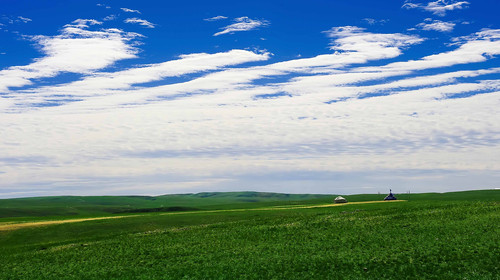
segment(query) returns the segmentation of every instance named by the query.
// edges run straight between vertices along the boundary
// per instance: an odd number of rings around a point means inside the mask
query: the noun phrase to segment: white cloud
[[[203,19],[206,21],[216,21],[226,19],[228,18],[226,16],[218,15],[220,16],[216,16],[209,18]]]
[[[461,45],[469,42],[482,41],[496,42],[500,40],[500,29],[491,29],[485,28],[480,31],[470,35],[466,36],[457,37],[452,39],[452,41],[456,42],[453,44],[457,45],[455,44]]]
[[[184,55],[169,61],[112,72],[101,72],[99,68],[88,70],[78,81],[24,90],[11,90],[0,105],[0,124],[4,133],[0,140],[3,152],[0,159],[0,188],[6,193],[43,191],[68,193],[67,185],[91,193],[106,192],[110,194],[138,192],[156,194],[240,187],[251,189],[259,188],[265,177],[267,190],[278,190],[284,181],[276,178],[292,177],[299,192],[307,182],[307,192],[324,190],[334,192],[339,189],[327,189],[340,177],[365,176],[364,181],[352,181],[370,186],[399,178],[403,184],[412,184],[413,191],[426,190],[430,184],[449,183],[457,174],[484,178],[480,182],[498,182],[500,149],[499,125],[500,83],[496,79],[500,68],[477,69],[484,65],[471,65],[472,70],[457,71],[446,67],[486,61],[500,54],[500,30],[486,29],[466,37],[457,38],[450,50],[439,53],[430,52],[412,61],[400,56],[406,49],[423,41],[420,37],[398,33],[378,34],[353,26],[333,27],[324,33],[331,39],[332,53],[268,64],[270,54],[239,50],[211,54],[203,53]],[[69,26],[79,36],[99,37],[87,29]],[[30,107],[56,100],[62,100],[59,107]],[[260,62],[258,66],[238,65],[250,61]],[[435,68],[436,75],[421,74],[431,68]],[[95,189],[94,185],[111,185],[110,189]],[[65,102],[69,98],[79,98],[79,102]],[[142,86],[154,80],[158,85]],[[388,57],[398,62],[383,62]],[[17,189],[11,186],[28,186]]]
[[[438,0],[434,2],[429,2],[425,8],[424,6],[424,9],[437,15],[444,16],[448,10],[449,11],[450,11],[458,9],[462,9],[467,8],[468,3],[470,2],[464,1],[454,1]]]
[[[120,8],[122,11],[132,13],[136,13],[141,14],[141,13],[140,11],[126,8]]]
[[[26,17],[20,16],[14,17],[2,15],[0,18],[0,20],[7,23],[8,24],[23,23],[27,23],[32,21],[32,19]],[[0,23],[0,26],[4,26],[7,24]]]
[[[97,95],[101,93],[106,93],[110,90],[121,90],[130,89],[134,85],[156,81],[169,77],[173,77],[212,70],[217,70],[229,66],[248,62],[263,61],[269,59],[269,53],[264,53],[260,54],[244,50],[232,50],[227,52],[211,54],[203,53],[184,55],[180,56],[179,59],[135,68],[111,73],[96,73],[79,81],[57,87],[51,87],[44,90],[50,95],[61,93],[70,92],[74,95],[89,95],[87,94]]]
[[[330,37],[336,49],[345,51],[338,53],[318,56],[311,58],[304,58],[281,62],[265,66],[260,66],[244,69],[229,69],[225,71],[208,74],[207,76],[180,85],[159,87],[154,90],[149,88],[147,92],[170,92],[174,94],[187,91],[211,90],[230,87],[249,83],[254,80],[269,76],[283,75],[292,72],[314,73],[323,72],[330,72],[335,68],[342,68],[354,63],[364,63],[371,60],[396,57],[401,54],[401,49],[410,45],[419,43],[423,40],[415,36],[411,36],[400,34],[377,34],[365,32],[361,28],[353,27],[345,27],[341,28],[333,28],[326,33]],[[177,75],[183,73],[179,67],[170,68],[174,65],[184,65],[189,68],[188,57],[183,57],[183,61],[160,64],[109,74],[96,75],[66,86],[46,89],[48,93],[61,92],[91,92],[95,94],[103,90],[127,88],[134,84],[144,83],[160,79],[168,75]],[[270,57],[267,53],[257,56],[249,52],[243,52],[244,56],[252,55],[248,58],[261,60]],[[358,50],[354,49],[352,45],[358,45]],[[227,58],[234,60],[233,56]],[[166,69],[177,69],[172,71]],[[213,55],[214,59],[218,56]],[[204,66],[203,62],[200,67]]]
[[[260,20],[252,19],[248,17],[244,16],[244,17],[235,18],[233,24],[226,26],[222,28],[222,31],[216,33],[212,36],[217,36],[225,34],[231,34],[235,32],[247,31],[262,27],[269,25],[269,22],[265,20]]]
[[[181,84],[161,86],[154,89],[150,88],[143,91],[150,93],[151,98],[156,94],[171,95],[171,96],[186,92],[198,92],[231,89],[237,87],[243,87],[250,86],[252,81],[259,79],[287,74],[291,72],[317,74],[323,72],[332,72],[336,68],[343,68],[351,64],[362,63],[372,60],[395,57],[401,54],[401,49],[413,44],[419,43],[423,40],[416,36],[412,36],[400,34],[379,34],[364,32],[362,28],[350,27],[334,28],[325,33],[332,38],[332,43],[337,49],[345,51],[333,54],[321,55],[311,58],[305,58],[276,63],[265,66],[259,66],[241,69],[230,69],[223,71],[207,74],[206,76],[186,82]],[[292,90],[292,86],[288,86],[285,90]],[[359,44],[357,49],[352,46]],[[54,88],[49,90],[53,92]]]
[[[103,21],[110,21],[114,20],[118,18],[117,15],[111,14],[113,15],[109,15],[103,18]]]
[[[362,20],[370,25],[381,24],[383,24],[389,21],[386,19],[378,20],[371,18],[366,18],[362,19]]]
[[[146,20],[137,18],[128,18],[123,21],[126,23],[135,23],[144,26],[148,28],[155,28],[155,24],[152,23]]]
[[[110,9],[111,7],[107,5],[99,3],[97,4],[96,5],[96,6],[103,7],[107,8],[105,9]]]
[[[102,22],[98,21],[94,19],[77,19],[72,22],[72,24],[68,24],[64,26],[67,27],[72,27],[83,28],[87,28],[91,25],[102,25]]]
[[[397,71],[420,70],[447,67],[460,64],[476,63],[485,61],[496,55],[500,55],[500,30],[486,29],[469,36],[454,39],[460,46],[454,50],[426,56],[420,59],[392,63],[381,67],[366,67],[359,70],[361,71],[377,71],[381,70],[388,71]]]
[[[32,20],[32,19],[20,16],[18,16],[18,19],[22,21],[24,23],[31,22]]]
[[[417,4],[410,2],[406,2],[402,7],[402,8],[411,9],[418,8],[422,7],[422,4]]]
[[[424,40],[419,37],[397,33],[393,34],[381,34],[366,32],[365,29],[353,26],[345,26],[343,27],[334,27],[329,30],[324,32],[328,37],[333,38],[331,45],[331,50],[348,51],[354,51],[368,53],[382,52],[389,57],[398,56],[401,52],[401,48],[422,42]]]
[[[407,1],[401,8],[411,9],[418,8],[432,13],[439,16],[444,16],[449,11],[467,8],[470,3],[466,1],[448,0],[439,0],[427,3],[426,5],[419,3],[414,3]]]
[[[44,56],[35,60],[33,63],[23,66],[14,66],[0,71],[0,91],[6,91],[11,87],[18,87],[30,84],[33,79],[55,76],[62,72],[85,73],[95,70],[104,68],[111,65],[116,61],[124,59],[134,58],[137,50],[127,43],[139,35],[134,33],[129,33],[116,29],[106,29],[98,31],[90,31],[87,24],[100,24],[100,22],[93,20],[83,20],[79,19],[64,27],[61,34],[56,36],[34,36],[32,38],[39,46]]]
[[[375,19],[369,18],[365,18],[362,20],[366,22],[370,25],[374,25],[377,21]]]
[[[454,28],[456,24],[451,22],[445,22],[438,20],[437,20],[426,19],[426,21],[415,25],[423,30],[430,30],[442,32],[451,32]]]

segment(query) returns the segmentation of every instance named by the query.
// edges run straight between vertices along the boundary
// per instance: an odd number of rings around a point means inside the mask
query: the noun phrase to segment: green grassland
[[[101,208],[107,216],[125,215],[121,211],[131,211],[122,218],[20,228],[13,230],[0,230],[0,279],[499,279],[500,249],[500,192],[496,190],[436,194],[413,194],[409,197],[401,194],[397,197],[408,201],[358,204],[350,203],[333,207],[316,207],[332,200],[333,196],[285,199],[264,199],[252,202],[235,199],[238,195],[245,194],[252,199],[259,197],[258,193],[216,193],[210,196],[194,195],[192,201],[164,203],[133,202],[134,198],[115,202],[112,198],[83,198],[95,205],[106,205]],[[133,209],[173,207],[194,207],[197,211],[180,211],[138,212]],[[385,195],[352,195],[347,197],[350,202],[358,201],[381,200]],[[12,222],[32,221],[31,217],[0,218],[0,225]],[[34,211],[42,205],[50,209],[50,203],[40,202],[24,209]],[[56,218],[65,219],[90,214],[77,208],[76,214]],[[112,207],[120,208],[120,214],[109,214]],[[63,203],[53,208],[70,206]],[[275,195],[261,194],[269,198]],[[221,199],[211,202],[202,200]],[[122,205],[131,205],[123,210]],[[49,219],[41,216],[38,220]]]
[[[331,195],[297,194],[264,193],[259,192],[206,192],[194,194],[180,194],[157,196],[63,196],[5,199],[0,199],[0,218],[16,217],[59,216],[90,216],[129,212],[134,212],[162,210],[183,210],[176,207],[189,208],[185,210],[210,209],[221,209],[238,208],[259,207],[268,205],[291,204],[303,201],[326,202],[331,200]]]
[[[9,199],[0,199],[0,217],[3,221],[17,217],[34,217],[85,216],[98,216],[121,213],[191,210],[253,208],[276,205],[290,205],[306,203],[330,203],[336,195],[308,194],[289,194],[254,192],[205,192],[194,194],[180,194],[156,196],[63,196],[41,197]],[[480,191],[473,191],[446,193],[399,194],[398,198],[406,200],[459,200],[470,199],[487,200],[496,199],[498,191],[493,190],[484,190]],[[386,195],[368,194],[346,196],[350,202],[380,200]]]

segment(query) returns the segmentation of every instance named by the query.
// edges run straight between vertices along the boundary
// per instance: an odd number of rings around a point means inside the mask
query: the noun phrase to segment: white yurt
[[[335,203],[347,203],[347,202],[346,198],[345,198],[341,196],[337,196],[334,200]]]

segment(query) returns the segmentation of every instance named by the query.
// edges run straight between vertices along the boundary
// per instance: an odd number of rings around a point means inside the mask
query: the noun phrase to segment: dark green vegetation
[[[154,212],[188,210],[204,210],[250,208],[279,205],[293,205],[307,203],[330,203],[336,195],[263,193],[259,192],[206,192],[194,194],[180,194],[156,196],[63,196],[5,199],[0,199],[0,218],[27,217],[70,216],[99,216],[120,213]],[[498,192],[491,190],[473,191],[447,193],[403,194],[397,194],[398,199],[411,200],[453,200],[473,199],[486,200],[495,199]],[[368,194],[345,196],[349,202],[380,200],[386,195]]]
[[[456,193],[411,195],[410,201],[366,204],[348,204],[332,207],[304,208],[282,205],[273,209],[247,209],[214,211],[138,213],[139,216],[0,231],[0,279],[499,279],[500,191],[476,191]],[[370,199],[371,195],[347,196],[349,201]],[[300,204],[313,204],[309,200]],[[377,200],[384,196],[378,194]]]
[[[204,192],[206,193],[188,194],[181,194],[157,196],[64,196],[4,199],[0,200],[0,218],[11,217],[52,216],[88,216],[129,212],[156,212],[159,210],[169,211],[169,208],[175,209],[177,207],[188,207],[192,210],[201,209],[222,209],[256,207],[281,204],[288,204],[306,200],[325,203],[330,201],[331,195],[293,194],[265,193],[255,192]]]

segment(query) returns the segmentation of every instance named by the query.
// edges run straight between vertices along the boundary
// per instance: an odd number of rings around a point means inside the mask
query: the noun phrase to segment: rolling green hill
[[[250,193],[208,193],[154,197],[73,197],[24,199],[20,201],[38,201],[39,205],[50,206],[48,201],[58,202],[59,208],[69,202],[80,205],[120,208],[126,202],[137,207],[149,207],[164,199],[171,199],[177,204],[198,202],[198,207],[217,207],[226,209],[176,212],[123,214],[81,219],[62,216],[35,221],[25,218],[14,220],[0,219],[0,279],[423,279],[498,279],[500,258],[498,239],[500,232],[500,190],[411,195],[409,202],[401,193],[399,202],[380,202],[384,195],[360,195],[346,196],[351,203],[331,205],[332,196],[316,197],[301,196],[304,200],[292,203],[287,200],[294,195]],[[260,202],[241,202],[249,197]],[[280,205],[273,207],[257,207],[267,204]],[[231,208],[230,203],[236,203],[239,209]]]
[[[290,194],[263,192],[204,192],[193,194],[176,194],[156,196],[62,196],[4,199],[0,199],[0,218],[17,217],[71,216],[89,216],[120,213],[155,212],[190,210],[227,209],[270,206],[275,205],[288,205],[332,202],[335,195],[309,194]],[[499,192],[494,190],[473,191],[444,193],[400,194],[396,197],[405,200],[461,200],[465,198],[476,200],[490,200],[499,199]],[[360,194],[358,195],[345,195],[349,202],[382,200],[386,194]]]
[[[146,212],[149,210],[169,210],[182,208],[186,208],[190,210],[203,209],[222,209],[247,207],[251,205],[255,207],[279,204],[295,204],[301,201],[314,201],[318,202],[331,201],[332,195],[300,194],[289,194],[254,192],[204,192],[195,194],[178,194],[155,196],[64,196],[42,197],[7,199],[0,200],[0,218],[11,217],[24,217],[74,215],[98,215],[114,213],[135,212]]]

